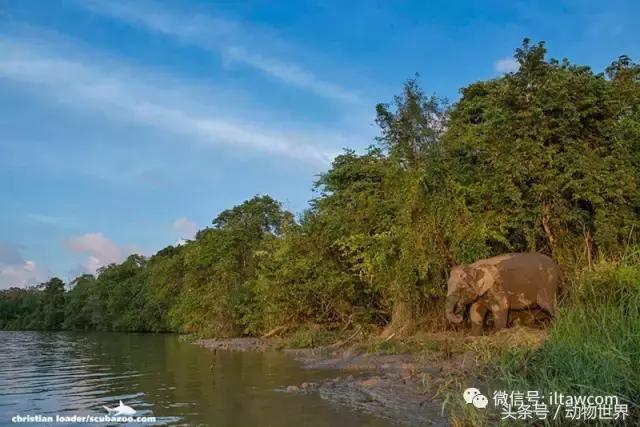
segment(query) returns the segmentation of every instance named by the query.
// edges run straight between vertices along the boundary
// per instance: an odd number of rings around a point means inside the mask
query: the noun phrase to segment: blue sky
[[[311,184],[343,147],[363,149],[375,138],[374,104],[389,101],[407,78],[418,72],[425,91],[457,100],[459,87],[513,70],[512,53],[524,37],[546,41],[551,55],[601,70],[621,53],[638,60],[640,7],[636,2],[542,1],[538,2],[364,1],[166,1],[0,0],[0,288],[39,282],[54,274],[66,280],[137,251],[148,256],[164,246],[192,236],[220,211],[257,194],[269,193],[295,212],[303,211],[312,196]]]

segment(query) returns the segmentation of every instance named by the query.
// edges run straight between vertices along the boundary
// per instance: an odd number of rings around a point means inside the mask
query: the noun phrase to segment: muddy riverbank
[[[483,380],[478,377],[483,357],[494,348],[503,348],[509,346],[536,345],[544,340],[544,332],[532,330],[512,330],[484,337],[469,337],[451,334],[426,334],[403,341],[404,347],[393,346],[394,354],[389,354],[389,347],[379,346],[383,351],[371,351],[371,347],[355,344],[340,347],[330,346],[308,349],[282,349],[308,369],[325,369],[335,371],[339,374],[315,383],[289,384],[283,386],[281,391],[291,393],[316,393],[325,399],[407,425],[448,425],[448,411],[444,401],[447,392],[476,384]],[[283,347],[283,342],[276,338],[265,338],[205,339],[197,341],[198,344],[213,350],[260,351],[275,350]]]
[[[361,353],[353,347],[349,349],[328,349],[298,350],[288,351],[292,356],[302,363],[304,367],[314,369],[339,369],[341,374],[311,387],[300,386],[288,387],[293,392],[317,392],[321,397],[362,411],[410,425],[447,425],[446,413],[442,409],[442,400],[434,396],[429,384],[433,378],[441,374],[441,368],[433,366],[426,366],[413,354],[398,354],[388,355]]]
[[[432,398],[428,391],[430,379],[440,374],[440,368],[432,366],[424,366],[415,355],[407,354],[382,355],[367,353],[354,347],[344,348],[323,347],[311,349],[283,350],[308,369],[323,369],[340,372],[338,376],[332,376],[320,382],[282,385],[281,392],[303,394],[316,393],[324,399],[403,424],[412,425],[447,425],[447,419],[441,410],[441,400]],[[279,344],[278,339],[244,338],[216,340],[200,340],[196,343],[212,350],[263,351],[277,348]]]

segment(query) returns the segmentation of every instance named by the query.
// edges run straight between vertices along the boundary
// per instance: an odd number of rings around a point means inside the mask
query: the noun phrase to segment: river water
[[[135,416],[152,416],[156,418],[154,425],[271,426],[389,426],[389,422],[350,409],[322,399],[318,395],[287,393],[278,389],[289,385],[320,380],[336,373],[303,369],[284,353],[244,353],[219,351],[215,352],[181,341],[176,335],[162,334],[36,332],[0,332],[0,426],[9,425],[15,415],[65,416],[107,415],[103,406],[114,407],[121,400],[136,411]]]

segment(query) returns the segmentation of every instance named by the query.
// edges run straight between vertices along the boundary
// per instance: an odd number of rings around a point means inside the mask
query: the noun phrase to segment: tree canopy
[[[599,256],[616,257],[637,241],[640,222],[640,66],[623,54],[599,74],[588,67],[546,58],[545,45],[525,40],[514,56],[520,68],[491,80],[475,82],[462,89],[460,99],[453,104],[424,93],[416,79],[410,79],[393,102],[375,107],[380,135],[363,154],[346,149],[314,183],[317,196],[297,219],[268,195],[259,195],[221,213],[185,245],[166,247],[148,259],[134,254],[121,263],[103,267],[96,276],[81,275],[67,286],[56,278],[33,288],[0,291],[0,329],[82,329],[140,331],[176,331],[214,336],[259,335],[279,326],[296,327],[310,323],[336,329],[352,322],[402,327],[418,316],[438,309],[450,266],[505,252],[536,251],[552,255],[567,272],[589,265]]]

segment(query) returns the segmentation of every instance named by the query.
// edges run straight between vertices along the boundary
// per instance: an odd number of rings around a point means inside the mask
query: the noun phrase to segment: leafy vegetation
[[[380,136],[362,155],[347,149],[315,183],[316,197],[298,219],[269,196],[257,196],[219,214],[209,226],[184,245],[164,248],[148,259],[134,254],[121,264],[105,266],[95,276],[81,275],[66,287],[58,278],[29,289],[14,288],[0,292],[0,329],[58,329],[144,331],[172,331],[207,336],[261,335],[278,329],[292,334],[298,347],[325,341],[325,331],[340,331],[357,325],[368,331],[386,328],[398,334],[410,332],[418,319],[431,319],[435,328],[441,324],[441,299],[450,265],[510,251],[538,251],[554,256],[570,280],[604,259],[618,259],[636,242],[640,225],[640,67],[623,55],[601,74],[569,62],[545,59],[545,45],[526,42],[514,53],[520,70],[491,80],[476,82],[461,90],[461,99],[453,105],[423,93],[416,80],[409,80],[393,102],[376,106]],[[638,294],[619,283],[631,283],[623,277],[591,276],[569,292],[568,301],[555,322],[545,351],[528,357],[546,358],[543,366],[557,366],[567,352],[580,353],[586,366],[593,366],[596,355],[614,366],[638,354],[632,339],[616,341],[617,348],[610,345],[615,336],[605,332],[587,349],[584,337],[606,324],[623,336],[638,325],[622,324],[623,316],[631,316]],[[579,301],[596,290],[621,296],[617,299],[593,299],[600,311],[589,317]],[[638,384],[637,376],[624,374],[615,390],[630,392],[623,384]]]
[[[637,406],[640,383],[640,292],[640,252],[619,263],[602,262],[592,271],[586,272],[578,279],[568,301],[560,310],[550,329],[548,339],[541,348],[531,351],[514,351],[505,353],[496,369],[499,377],[513,388],[552,391],[575,395],[615,394]]]
[[[494,390],[525,391],[534,390],[546,396],[553,392],[567,396],[618,396],[629,408],[630,416],[623,420],[592,420],[591,425],[638,425],[640,420],[638,391],[640,387],[640,282],[640,248],[636,247],[626,250],[618,260],[601,259],[590,269],[582,272],[570,281],[571,291],[557,313],[546,334],[535,330],[503,331],[490,337],[484,337],[478,342],[464,344],[461,351],[473,350],[482,363],[477,382],[486,384],[490,396]],[[445,393],[452,415],[452,425],[475,425],[479,426],[512,425],[512,420],[503,420],[496,411],[477,411],[458,401],[459,389],[448,388]],[[573,425],[576,421],[561,416],[556,419],[547,419],[545,425]],[[467,383],[468,378],[454,378],[457,383]]]

